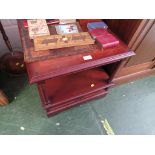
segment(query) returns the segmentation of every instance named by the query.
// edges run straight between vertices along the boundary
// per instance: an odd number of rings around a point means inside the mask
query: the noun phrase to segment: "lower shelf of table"
[[[42,102],[42,106],[46,111],[48,116],[51,116],[62,111],[72,107],[83,103],[94,98],[105,96],[107,93],[107,88],[112,86],[113,84],[107,82],[109,78],[109,75],[104,71],[102,67],[92,69],[72,74],[58,77],[47,80],[44,81],[38,84],[38,88]]]
[[[107,93],[108,92],[104,90],[100,90],[100,91],[95,92],[84,96],[67,102],[65,102],[57,106],[53,106],[53,107],[46,109],[45,108],[47,115],[48,116],[52,116],[60,112],[73,107],[76,106],[86,103],[86,101],[90,101],[89,100],[101,97],[104,97]]]

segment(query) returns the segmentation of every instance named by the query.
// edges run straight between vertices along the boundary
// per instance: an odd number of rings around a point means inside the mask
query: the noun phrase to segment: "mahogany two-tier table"
[[[132,51],[120,40],[120,44],[115,47],[110,48],[102,50],[96,44],[71,47],[52,50],[40,51],[35,52],[34,47],[33,40],[30,40],[28,33],[28,29],[24,27],[22,20],[18,20],[18,25],[21,39],[24,52],[24,57],[26,65],[29,81],[30,84],[37,84],[42,104],[42,106],[45,110],[48,116],[52,116],[60,112],[78,105],[85,103],[90,100],[97,98],[106,96],[108,89],[114,85],[112,81],[118,69],[124,60],[129,57],[134,55],[135,53]],[[53,26],[49,26],[50,34],[56,34],[56,32],[53,28]],[[79,29],[81,30],[79,25]]]

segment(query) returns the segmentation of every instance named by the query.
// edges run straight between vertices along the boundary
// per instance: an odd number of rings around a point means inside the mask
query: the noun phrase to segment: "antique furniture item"
[[[119,67],[123,63],[124,59],[134,55],[134,52],[128,49],[128,48],[120,39],[118,46],[110,48],[104,49],[102,52],[96,44],[79,46],[60,48],[62,49],[52,49],[44,51],[38,51],[34,51],[34,45],[32,40],[28,36],[28,31],[24,27],[23,22],[19,19],[18,24],[20,33],[24,51],[25,57],[29,52],[29,59],[25,59],[29,80],[30,83],[37,83],[40,96],[41,97],[42,105],[46,112],[48,116],[51,116],[65,110],[83,103],[86,103],[86,101],[96,98],[105,96],[108,92],[109,88],[114,85],[112,82],[113,78]],[[50,25],[48,30],[51,30]],[[43,57],[44,52],[45,52],[45,57]]]
[[[13,49],[9,40],[6,34],[2,24],[0,20],[0,30],[2,34],[4,40],[10,52],[9,53],[5,53],[0,59],[0,69],[5,71],[11,74],[20,74],[24,72],[25,72],[25,70],[24,57],[23,52],[17,51],[13,51]]]

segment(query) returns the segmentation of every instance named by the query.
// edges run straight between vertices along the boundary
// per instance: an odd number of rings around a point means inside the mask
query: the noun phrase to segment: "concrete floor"
[[[5,75],[0,74],[0,88],[2,88],[9,97],[11,102],[8,106],[0,107],[0,134],[18,135],[22,134],[29,135],[43,134],[44,135],[54,135],[58,134],[67,135],[73,134],[78,135],[88,135],[92,134],[94,135],[107,134],[107,132],[103,126],[102,122],[106,118],[111,128],[116,135],[133,134],[155,134],[155,76],[151,76],[137,81],[131,82],[127,84],[119,86],[110,90],[110,93],[104,98],[99,99],[91,101],[86,104],[76,107],[61,113],[51,118],[47,118],[45,113],[41,106],[37,89],[38,88],[34,85],[29,86],[27,76],[25,75],[18,77],[9,77]]]

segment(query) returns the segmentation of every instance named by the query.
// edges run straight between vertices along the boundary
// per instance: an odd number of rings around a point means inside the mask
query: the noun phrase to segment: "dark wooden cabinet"
[[[131,66],[145,63],[150,62],[152,62],[155,58],[155,24],[152,25],[152,26],[141,42],[137,48],[136,51],[136,56],[135,56],[131,59],[130,59],[126,65],[127,66]]]
[[[144,19],[146,20],[141,20],[140,25],[139,23],[138,28],[136,24],[135,27],[135,31],[132,36],[128,41],[128,46],[137,54],[131,58],[127,59],[125,64],[115,76],[115,78],[113,81],[118,84],[119,84],[127,82],[148,76],[148,75],[155,74],[155,70],[154,66],[155,62],[155,43],[154,45],[155,39],[155,25],[154,20]],[[136,21],[139,22],[139,21],[140,20]]]
[[[106,49],[102,52],[96,44],[92,45],[88,45],[80,47],[71,47],[66,49],[73,53],[76,49],[76,53],[67,56],[65,55],[58,56],[58,52],[62,52],[66,48],[63,48],[57,52],[53,50],[44,51],[40,51],[40,54],[49,53],[57,54],[57,56],[53,58],[47,58],[47,60],[41,60],[30,62],[26,61],[26,66],[30,83],[35,83],[38,85],[38,89],[42,103],[42,105],[46,112],[49,117],[64,110],[84,103],[89,100],[96,98],[105,96],[108,92],[109,88],[114,85],[112,81],[121,66],[126,58],[127,58],[132,56],[136,54],[131,50],[120,40],[120,44],[115,47]],[[39,55],[39,51],[36,54],[34,51],[33,41],[29,39],[28,34],[28,30],[24,28],[22,21],[18,21],[19,29],[20,34],[24,51],[26,53],[29,51],[33,51],[35,56]],[[78,50],[83,49],[81,48],[85,49],[85,52],[79,53]],[[84,59],[87,57],[88,59]]]

